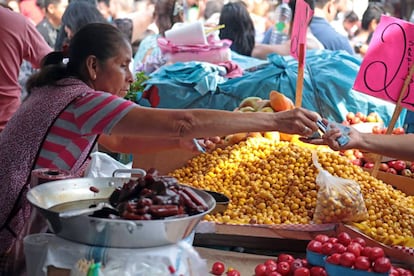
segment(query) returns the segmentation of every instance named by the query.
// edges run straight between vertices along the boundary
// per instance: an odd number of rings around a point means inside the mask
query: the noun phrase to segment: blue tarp
[[[203,108],[233,110],[245,98],[251,96],[258,96],[267,100],[270,90],[276,90],[295,100],[298,63],[293,57],[271,54],[265,62],[255,59],[234,54],[233,60],[243,68],[258,68],[253,72],[246,71],[241,77],[230,79],[225,78],[221,67],[209,63],[195,62],[177,63],[162,67],[157,71],[151,74],[151,78],[147,83],[147,88],[152,85],[156,85],[159,91],[160,103],[158,107],[165,108]],[[343,121],[348,111],[365,113],[376,112],[383,118],[385,125],[389,123],[396,105],[353,90],[352,87],[360,66],[361,60],[342,51],[334,51],[320,50],[318,51],[307,51],[303,88],[302,106],[306,108],[317,112],[327,119],[339,122]],[[402,126],[406,112],[405,109],[401,114],[396,126]],[[138,104],[150,106],[146,99],[141,99]]]

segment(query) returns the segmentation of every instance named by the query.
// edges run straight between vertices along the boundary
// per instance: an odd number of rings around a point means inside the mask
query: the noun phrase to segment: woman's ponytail
[[[32,88],[56,83],[59,80],[64,78],[68,76],[67,65],[66,67],[67,62],[67,58],[66,54],[62,51],[56,51],[48,54],[44,57],[41,63],[41,67],[39,72],[37,72],[31,76],[28,80],[26,84],[26,88],[29,94],[30,94]]]

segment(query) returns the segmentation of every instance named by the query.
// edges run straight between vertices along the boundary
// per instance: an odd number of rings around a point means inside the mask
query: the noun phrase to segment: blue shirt
[[[343,50],[347,52],[352,55],[354,55],[354,52],[347,37],[342,35],[335,30],[327,20],[321,17],[313,17],[310,24],[310,28],[314,36],[321,42],[325,49],[332,50]]]

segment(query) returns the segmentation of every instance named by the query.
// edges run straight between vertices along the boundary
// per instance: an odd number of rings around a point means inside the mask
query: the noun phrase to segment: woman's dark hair
[[[359,18],[357,14],[352,10],[351,11],[347,11],[344,16],[344,21],[345,21],[349,22],[354,23],[359,21]]]
[[[381,3],[377,3],[373,2],[375,3],[370,3],[367,8],[364,12],[361,21],[361,28],[368,31],[370,23],[374,20],[378,21],[379,23],[381,16],[386,13],[385,12],[383,5]]]
[[[154,10],[154,17],[156,21],[156,24],[159,30],[159,34],[164,35],[165,31],[171,29],[174,24],[180,22],[184,22],[184,13],[183,15],[184,10],[183,1],[181,0],[158,0],[155,5]]]
[[[75,1],[71,1],[67,7],[62,17],[61,27],[59,31],[55,46],[56,51],[62,50],[63,46],[67,40],[67,36],[64,27],[66,26],[74,33],[87,24],[92,23],[102,23],[107,22],[103,16],[99,11],[96,6],[90,1],[85,1],[77,0]]]
[[[255,43],[255,30],[254,25],[246,6],[243,2],[231,2],[224,5],[221,11],[220,16],[219,23],[220,25],[224,24],[225,26],[220,32],[219,37],[222,39],[228,39],[232,40],[231,49],[236,52],[242,55],[251,56],[252,51]]]
[[[54,84],[57,81],[66,77],[73,76],[84,80],[85,72],[85,62],[87,58],[92,55],[96,56],[98,62],[103,63],[110,58],[116,56],[119,52],[120,46],[129,44],[122,32],[112,25],[108,23],[92,23],[86,25],[77,32],[71,40],[68,50],[67,57],[63,51],[57,52],[52,52],[45,56],[42,62],[41,70],[29,79],[26,86],[28,91],[35,87]],[[64,62],[64,58],[68,59],[67,65]]]

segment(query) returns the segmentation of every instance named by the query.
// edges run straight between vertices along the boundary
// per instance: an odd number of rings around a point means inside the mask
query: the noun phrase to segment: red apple
[[[367,162],[364,164],[364,168],[373,168],[374,167],[374,163],[372,162]]]
[[[363,153],[362,152],[358,150],[354,150],[354,155],[355,157],[361,159],[359,158],[363,158]]]
[[[396,127],[398,128],[394,128],[392,131],[392,134],[400,135],[405,133],[405,129],[401,127]]]
[[[357,117],[361,119],[361,120],[365,118],[366,116],[361,112],[357,112],[355,115],[355,117]]]
[[[366,242],[365,239],[364,239],[361,237],[356,237],[352,239],[351,243],[357,243],[361,245],[361,247],[362,245],[361,250],[366,246]]]
[[[396,170],[393,168],[391,167],[385,172],[393,174],[398,174]]]
[[[389,168],[388,164],[383,162],[383,163],[380,164],[379,170],[382,171],[386,172]]]
[[[398,171],[396,172],[399,172],[406,168],[407,166],[406,167],[406,162],[402,160],[396,160],[393,166],[394,169]]]
[[[364,270],[369,270],[367,269],[371,268],[371,261],[367,258],[369,257],[364,256],[360,256],[356,258],[355,263],[354,265],[355,269]]]
[[[359,257],[361,254],[362,248],[363,250],[362,245],[359,245],[361,244],[355,242],[351,242],[347,247],[346,251],[352,253],[357,257]]]
[[[329,240],[329,236],[328,236],[324,234],[319,234],[315,236],[314,240],[316,240],[322,243],[324,243],[328,241]]]
[[[356,257],[353,253],[347,252],[343,252],[345,253],[342,253],[339,260],[339,264],[343,266],[350,267],[352,267],[354,265],[356,258]]]
[[[372,133],[377,134],[381,134],[382,133],[382,129],[378,126],[374,126],[372,129]]]
[[[391,268],[391,263],[389,259],[389,258],[384,257],[380,257],[380,258],[375,259],[373,266],[373,270],[376,272],[380,273],[384,273],[388,272]]]
[[[333,247],[333,244],[329,242],[326,242],[322,244],[322,251],[321,249],[322,254],[327,255],[329,255],[333,253],[332,251]]]
[[[383,249],[379,247],[372,247],[371,250],[370,255],[368,256],[371,261],[374,261],[379,258],[385,257],[385,254]]]
[[[335,237],[329,237],[328,242],[332,243],[333,244],[337,243],[338,241],[339,240]]]
[[[345,252],[346,250],[346,246],[345,246],[338,241],[338,242],[333,244],[332,253],[337,253],[341,254]]]
[[[344,246],[348,246],[350,243],[352,239],[351,238],[349,234],[345,232],[342,232],[337,235],[338,241],[340,243],[344,245]]]
[[[350,124],[351,122],[351,126],[353,124],[357,124],[362,122],[360,118],[359,117],[355,117],[351,120]]]
[[[355,119],[355,114],[352,112],[348,112],[346,115],[346,119],[349,123],[354,117]]]
[[[351,160],[349,161],[354,165],[358,166],[362,166],[363,163],[361,159],[356,159],[358,158]]]

